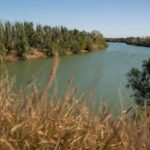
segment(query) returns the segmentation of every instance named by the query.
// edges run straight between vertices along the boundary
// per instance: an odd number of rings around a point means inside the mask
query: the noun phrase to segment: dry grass
[[[113,117],[109,108],[107,109],[104,105],[100,104],[100,108],[98,113],[93,113],[89,110],[87,100],[88,102],[88,96],[83,95],[76,97],[76,89],[69,90],[69,92],[64,93],[64,96],[60,99],[57,95],[56,90],[49,98],[48,94],[47,94],[52,82],[55,78],[58,63],[58,59],[56,56],[55,61],[48,80],[46,88],[42,91],[38,90],[33,83],[29,83],[33,90],[29,94],[24,94],[24,89],[20,90],[19,94],[14,94],[12,90],[12,85],[8,78],[4,78],[4,79],[0,81],[0,149],[5,150],[32,150],[36,149],[45,150],[76,150],[80,150],[84,149],[89,150],[103,150],[107,149],[114,150],[134,150],[150,149],[150,118],[147,114],[148,108],[143,112],[143,116],[141,118],[136,111],[138,109],[131,109],[136,112],[134,117],[128,116],[129,110],[123,111],[117,116]]]

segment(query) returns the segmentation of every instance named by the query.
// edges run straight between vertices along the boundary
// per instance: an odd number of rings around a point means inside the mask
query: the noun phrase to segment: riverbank
[[[102,49],[107,47],[107,44],[102,34],[98,31],[94,31],[90,32],[82,31],[75,29],[70,30],[65,27],[59,26],[61,27],[52,27],[48,25],[43,26],[39,24],[35,25],[31,22],[18,22],[12,23],[8,21],[4,22],[0,22],[0,56],[4,56],[4,60],[8,62],[27,59],[27,60],[39,58],[44,57],[49,57],[53,56],[56,51],[60,56],[63,55],[69,55],[83,53],[92,51]]]
[[[138,37],[130,37],[126,38],[106,38],[106,41],[109,42],[114,42],[125,43],[129,45],[141,46],[146,47],[150,47],[150,37],[142,37],[144,38]]]
[[[19,57],[15,55],[12,55],[10,54],[3,57],[3,61],[6,62],[13,62],[26,60],[30,60],[35,59],[48,57],[42,52],[41,52],[34,48],[31,48],[30,52],[31,50],[30,54],[27,54],[23,57]]]
[[[27,54],[23,57],[19,57],[15,55],[10,55],[12,54],[7,55],[2,58],[3,62],[13,62],[27,60],[37,59],[41,58],[52,57],[55,55],[53,54],[52,54],[49,56],[48,57],[45,53],[34,48],[31,48],[30,53],[31,54]],[[106,49],[108,46],[96,46],[94,47],[90,51],[88,50],[80,50],[78,53],[74,52],[74,53],[70,51],[64,51],[64,52],[59,54],[59,56],[69,56],[78,54],[82,54],[86,53],[93,52]]]

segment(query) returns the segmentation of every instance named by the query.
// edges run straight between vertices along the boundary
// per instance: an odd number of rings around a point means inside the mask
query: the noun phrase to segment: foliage
[[[26,57],[24,56],[28,53],[29,49],[29,46],[26,34],[24,28],[23,24],[17,23],[15,24],[16,34],[16,39],[15,43],[16,41],[15,45],[17,50],[16,54],[17,52],[17,56],[24,57]]]
[[[150,59],[148,60],[143,61],[142,69],[140,72],[140,70],[136,68],[132,68],[130,72],[128,74],[128,80],[129,84],[128,87],[131,87],[133,89],[134,93],[134,95],[133,95],[137,104],[141,106],[145,105],[143,104],[150,105]]]
[[[126,38],[108,38],[106,39],[108,43],[109,42],[121,42],[126,43],[130,45],[142,46],[149,47],[150,47],[150,37],[130,37]]]
[[[91,45],[96,45],[96,49],[101,49],[106,47],[107,45],[105,40],[102,35],[98,32],[94,32],[90,33],[84,31],[80,31],[76,29],[72,30],[68,30],[67,28],[60,26],[62,27],[51,27],[46,25],[44,26],[40,25],[35,25],[31,22],[23,22],[25,23],[18,22],[12,23],[8,21],[6,22],[0,22],[0,49],[1,55],[4,54],[5,51],[6,55],[13,55],[21,57],[25,57],[27,54],[32,53],[31,49],[36,49],[40,52],[42,52],[49,56],[53,55],[56,51],[60,53],[60,55],[64,55],[66,51],[69,51],[73,53],[80,53],[81,50],[86,50],[88,51],[94,49]]]

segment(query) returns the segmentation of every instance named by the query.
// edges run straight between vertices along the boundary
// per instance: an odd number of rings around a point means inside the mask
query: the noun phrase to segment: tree
[[[34,39],[35,29],[34,31],[33,23],[31,22],[24,22],[24,28],[27,38],[28,42],[31,47],[34,46]]]
[[[4,54],[5,47],[4,46],[1,35],[0,36],[0,56],[3,56]]]
[[[8,20],[6,23],[5,21],[4,28],[5,28],[4,31],[4,42],[7,52],[7,53],[11,53],[14,48],[14,38],[15,34],[14,36],[15,32],[15,28],[14,25],[12,25]]]
[[[16,43],[16,45],[17,55],[21,57],[25,57],[27,53],[28,53],[30,49],[27,38],[24,28],[24,25],[21,23],[17,23],[15,24],[17,36]]]
[[[5,51],[4,38],[4,28],[2,23],[0,23],[0,56],[4,56],[5,55]]]
[[[135,101],[139,106],[150,105],[150,59],[147,60],[143,61],[142,69],[140,72],[140,70],[136,68],[132,68],[131,71],[127,74],[128,78],[128,83],[127,87],[133,88],[132,89],[134,92],[134,94],[132,95],[135,99]]]
[[[43,35],[44,37],[43,28],[41,25],[37,25],[36,27],[36,31],[34,35],[34,47],[39,49],[43,48],[43,44],[44,40]]]
[[[54,51],[58,51],[60,55],[64,55],[66,51],[67,52],[70,51],[74,53],[79,53],[82,51],[80,50],[85,50],[89,51],[93,49],[92,45],[93,47],[94,45],[94,49],[98,49],[105,48],[106,46],[106,42],[102,35],[99,32],[95,31],[90,33],[84,31],[80,31],[76,29],[72,30],[68,30],[67,28],[60,26],[62,27],[53,27],[45,25],[45,26],[40,25],[35,25],[31,22],[23,22],[25,23],[18,22],[12,23],[8,21],[4,23],[0,22],[0,52],[2,53],[3,52],[7,54],[5,55],[10,55],[22,57],[26,57],[26,54],[30,53],[31,48],[35,48],[36,50],[48,55],[49,56],[51,56],[56,52]]]

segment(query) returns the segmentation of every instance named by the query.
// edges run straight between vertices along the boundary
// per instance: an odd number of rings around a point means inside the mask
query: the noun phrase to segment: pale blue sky
[[[34,23],[38,23],[50,25],[55,26],[55,25],[59,26],[62,25],[72,29],[72,28],[76,28],[82,30],[91,31],[96,29],[103,33],[107,37],[143,36],[150,36],[150,0],[0,0],[0,19],[3,21],[8,20],[13,21],[17,20],[18,21],[33,21]]]

